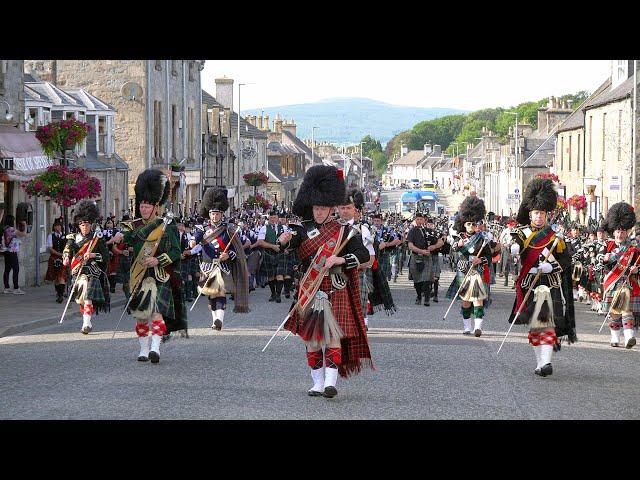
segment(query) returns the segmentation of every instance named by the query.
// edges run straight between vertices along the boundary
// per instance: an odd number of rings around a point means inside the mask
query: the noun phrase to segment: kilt
[[[391,256],[387,249],[386,249],[379,253],[378,260],[380,268],[382,273],[385,278],[389,278],[391,271]]]
[[[191,274],[191,256],[187,256],[186,258],[180,260],[180,261],[179,271],[182,282],[186,282]]]
[[[257,250],[253,250],[247,259],[247,267],[250,275],[257,275],[260,270],[263,255],[261,251]]]
[[[630,303],[630,308],[633,314],[634,318],[634,327],[639,329],[640,325],[640,296],[631,296]],[[603,312],[609,312],[612,303],[616,288],[614,287],[608,291],[605,297],[602,301],[601,305]]]
[[[52,255],[49,257],[47,271],[45,277],[45,281],[53,281],[59,284],[62,283],[66,283],[67,273],[68,268],[61,265],[57,268],[53,265],[57,258],[62,263],[62,257],[60,256]]]
[[[432,261],[432,271],[434,279],[439,278],[441,273],[442,267],[442,262],[441,257],[439,253],[436,253],[431,255]]]
[[[361,295],[360,296],[363,316],[367,317],[367,305],[369,292],[371,292],[373,288],[373,277],[372,273],[371,268],[366,268],[359,272],[360,290]]]
[[[157,293],[155,310],[162,315],[166,325],[168,333],[179,330],[187,329],[187,312],[186,305],[182,297],[182,281],[180,276],[176,271],[172,271],[168,280],[164,283],[156,281]],[[148,273],[154,270],[149,268]]]
[[[195,278],[195,275],[200,272],[200,257],[197,255],[192,255],[188,257],[188,266],[189,264],[188,270],[190,275],[192,275],[192,278]]]
[[[293,277],[294,273],[294,267],[299,263],[297,255],[294,251],[287,251],[281,254],[285,257],[285,271],[284,276]]]
[[[459,270],[457,270],[455,275],[447,291],[446,298],[453,299],[463,282],[466,275],[466,273],[464,273]],[[489,298],[483,299],[483,306],[486,310],[490,306],[491,302]],[[476,267],[477,271],[482,275],[483,270],[479,267]],[[490,294],[489,287],[486,283],[487,294]],[[461,300],[459,294],[456,298],[456,300]]]
[[[288,264],[287,256],[284,252],[277,254],[275,252],[271,253],[267,250],[263,250],[263,256],[261,268],[260,270],[261,274],[268,278],[272,278],[281,275],[287,275],[291,276],[293,273],[293,263],[291,266],[291,273],[287,274],[287,262]]]
[[[360,371],[363,365],[374,368],[368,343],[361,303],[361,295],[358,277],[360,272],[349,270],[344,272],[349,279],[346,288],[336,290],[332,287],[331,276],[324,277],[319,290],[327,293],[332,306],[332,312],[344,336],[341,340],[341,349],[342,361],[339,367],[339,375],[345,378]],[[290,317],[283,327],[296,335],[301,330],[302,320],[297,310],[290,311]]]
[[[91,300],[96,312],[106,312],[110,311],[110,296],[108,280],[104,274],[97,275],[84,273],[87,270],[83,269],[83,273],[80,274],[81,277],[78,282],[82,281],[83,276],[87,278],[87,290],[85,298],[87,300]],[[77,299],[78,290],[77,286],[73,293],[72,301]],[[75,282],[76,278],[75,275],[72,279],[72,286]]]
[[[428,282],[433,281],[433,263],[431,257],[422,257],[422,263],[424,266],[421,271],[418,270],[417,255],[414,253],[412,253],[409,263],[409,269],[412,279],[414,283]]]
[[[119,255],[119,267],[116,276],[116,282],[125,285],[129,284],[129,278],[131,266],[131,252],[129,256],[123,255],[124,254]]]
[[[109,261],[107,267],[107,276],[116,275],[118,272],[120,264],[120,259],[119,261],[120,254],[116,253],[110,252]]]

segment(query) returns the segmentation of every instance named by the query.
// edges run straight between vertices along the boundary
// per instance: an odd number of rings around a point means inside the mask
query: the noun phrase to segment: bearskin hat
[[[453,228],[458,232],[464,232],[465,228],[464,224],[467,222],[479,222],[485,218],[486,208],[483,200],[482,200],[476,196],[467,196],[460,206]]]
[[[139,205],[143,201],[153,204],[164,205],[168,198],[171,188],[169,179],[165,173],[156,169],[147,169],[140,174],[137,179],[134,187],[135,195],[135,213],[136,217],[140,217]]]
[[[99,209],[95,201],[86,199],[79,202],[75,208],[74,212],[73,223],[77,224],[81,221],[87,221],[93,224],[97,221],[100,215]]]
[[[364,195],[361,189],[355,187],[347,189],[343,205],[347,205],[354,204],[356,209],[361,210],[364,206],[365,201],[364,199]]]
[[[229,207],[229,203],[227,197],[228,191],[225,186],[217,186],[215,187],[211,187],[206,190],[203,196],[200,206],[200,213],[203,217],[208,218],[210,210],[225,212]]]
[[[636,216],[633,207],[625,202],[620,202],[611,206],[604,221],[603,226],[606,231],[611,234],[617,229],[630,230],[636,223]]]
[[[541,210],[547,212],[551,212],[557,208],[557,193],[554,187],[552,180],[536,178],[527,185],[525,193],[517,215],[517,223],[526,225],[530,223],[529,213],[533,210]]]
[[[344,180],[343,171],[333,166],[319,165],[311,167],[305,174],[304,178],[296,197],[292,209],[294,213],[305,220],[309,220],[313,219],[312,208],[314,205],[331,207],[341,205],[345,198],[346,187]]]

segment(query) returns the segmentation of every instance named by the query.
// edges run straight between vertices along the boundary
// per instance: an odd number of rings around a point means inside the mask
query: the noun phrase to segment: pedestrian
[[[343,202],[345,197],[345,185],[342,171],[332,166],[317,165],[312,167],[306,172],[293,206],[293,212],[302,218],[303,226],[293,226],[295,232],[283,232],[277,242],[284,248],[296,248],[303,272],[307,271],[300,286],[297,297],[284,328],[301,337],[305,343],[307,360],[314,383],[307,395],[334,398],[337,394],[336,384],[338,374],[344,378],[358,373],[363,366],[373,367],[361,305],[358,275],[358,266],[369,261],[370,256],[359,235],[349,236],[353,228],[346,223],[336,220],[332,214],[336,206]],[[322,277],[318,277],[320,270],[330,273]],[[324,260],[322,267],[316,263],[320,257]],[[346,242],[342,250],[337,250]]]
[[[63,263],[65,267],[70,266],[72,278],[71,283],[73,287],[70,293],[71,299],[80,305],[80,311],[83,317],[81,332],[86,335],[92,331],[93,327],[91,321],[93,314],[102,311],[107,313],[110,309],[110,300],[109,285],[106,273],[109,251],[103,239],[101,230],[97,224],[100,213],[96,203],[91,200],[81,200],[74,209],[73,224],[78,225],[78,233],[69,233],[66,237],[66,245],[63,251]]]
[[[129,304],[129,310],[136,320],[135,332],[139,339],[140,351],[137,360],[143,362],[160,363],[159,349],[163,336],[175,331],[187,331],[187,313],[181,290],[182,284],[179,271],[181,254],[177,229],[170,214],[163,218],[158,216],[160,207],[166,203],[170,192],[170,182],[165,173],[155,169],[147,169],[139,175],[134,186],[135,198],[135,219],[121,223],[122,231],[114,235],[114,244],[124,242],[133,247],[134,260],[131,267],[130,284],[132,298]],[[152,334],[150,348],[148,336],[150,328]]]
[[[114,248],[113,242],[111,241],[113,237],[118,230],[115,227],[114,221],[108,216],[104,223],[102,232],[103,234],[103,239],[108,248],[109,252],[107,271],[107,275],[110,287],[110,293],[115,293],[118,272],[120,264],[120,260],[119,258],[120,252]]]
[[[26,229],[26,221],[19,222],[17,229],[15,223],[15,217],[12,215],[7,215],[5,219],[5,225],[3,231],[3,239],[5,247],[4,257],[5,261],[4,274],[3,272],[4,289],[3,293],[8,294],[24,295],[26,293],[19,288],[18,282],[19,274],[19,260],[18,256],[20,249],[22,239],[27,236]],[[13,271],[12,281],[13,279],[13,290],[10,289],[9,276]]]
[[[619,202],[610,207],[603,225],[607,232],[613,235],[614,239],[607,242],[606,252],[601,259],[602,264],[610,270],[603,283],[605,297],[602,306],[603,311],[608,314],[609,326],[611,337],[610,345],[615,348],[621,345],[620,330],[623,331],[625,348],[630,349],[636,344],[635,331],[640,321],[640,287],[636,262],[640,256],[640,250],[629,238],[629,230],[634,227],[636,220],[633,207],[625,202]]]
[[[52,226],[52,231],[47,237],[46,244],[50,254],[48,262],[47,271],[45,275],[45,280],[54,282],[54,286],[56,293],[56,303],[62,303],[66,285],[67,275],[67,269],[63,264],[63,251],[66,245],[66,239],[62,230],[63,226],[62,222],[55,220]]]
[[[451,246],[451,250],[458,253],[458,259],[456,267],[456,274],[447,292],[447,298],[454,299],[457,292],[461,302],[461,312],[463,319],[463,334],[468,336],[472,333],[477,337],[482,336],[482,328],[485,307],[488,307],[489,268],[491,268],[492,251],[496,244],[481,229],[480,225],[483,221],[486,211],[484,203],[481,199],[471,196],[465,198],[460,207],[453,228],[456,232]],[[470,319],[473,314],[474,322]]]
[[[557,194],[552,181],[548,179],[534,179],[528,184],[517,215],[518,226],[514,229],[513,236],[516,243],[511,248],[511,254],[520,255],[522,263],[521,271],[516,281],[516,297],[509,320],[511,324],[521,306],[527,291],[533,288],[515,323],[529,325],[528,341],[533,347],[537,363],[534,374],[545,377],[553,373],[551,362],[552,354],[560,337],[567,337],[569,344],[577,341],[571,282],[571,254],[564,240],[558,236],[548,221],[548,214],[557,208]],[[538,283],[534,285],[533,281],[540,272]]]
[[[222,329],[226,307],[226,297],[227,291],[233,295],[234,303],[234,313],[248,313],[248,272],[246,264],[246,259],[239,235],[240,231],[238,226],[231,227],[223,218],[224,214],[229,207],[226,187],[211,187],[205,192],[200,206],[202,215],[208,215],[211,223],[208,229],[204,232],[198,231],[195,236],[196,246],[191,249],[191,255],[202,252],[202,261],[200,265],[202,283],[201,288],[202,294],[208,296],[212,319],[211,328],[218,331]]]

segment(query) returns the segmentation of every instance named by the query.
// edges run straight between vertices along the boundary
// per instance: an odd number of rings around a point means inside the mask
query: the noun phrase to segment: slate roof
[[[611,91],[605,92],[590,101],[585,102],[585,110],[621,100],[631,95],[633,90],[633,75],[626,80]]]
[[[312,157],[312,153],[311,148],[307,146],[304,142],[290,132],[283,130],[282,132],[283,136],[285,136],[289,139],[310,158]],[[321,159],[320,155],[314,151],[313,157],[316,162]]]
[[[240,137],[264,138],[268,138],[267,132],[262,131],[241,117],[240,120]],[[202,90],[202,102],[208,106],[217,108],[224,109],[223,105],[218,102],[214,97],[204,90]],[[231,129],[237,129],[238,121],[238,116],[236,112],[232,110],[231,115]]]
[[[403,165],[416,166],[418,163],[425,155],[423,150],[411,150],[405,155],[396,160],[396,162],[392,165]]]
[[[557,133],[584,127],[584,112],[587,105],[596,101],[598,97],[602,94],[610,87],[611,83],[610,77],[599,86],[593,94],[589,97],[561,124],[557,130]]]
[[[88,170],[107,170],[112,168],[110,161],[105,155],[92,152],[87,152],[85,160],[85,168]],[[115,153],[113,157],[115,160],[115,166],[116,170],[128,170],[129,168],[125,161]]]
[[[557,136],[555,132],[554,132],[536,148],[537,149],[520,165],[524,168],[546,167],[549,162],[553,160],[554,156]]]

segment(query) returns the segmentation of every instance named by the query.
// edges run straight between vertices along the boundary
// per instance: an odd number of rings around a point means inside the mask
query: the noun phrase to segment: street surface
[[[203,298],[189,315],[190,339],[174,338],[161,346],[159,365],[137,362],[138,343],[133,330],[133,319],[126,315],[114,340],[111,336],[123,307],[115,307],[110,314],[95,317],[93,332],[86,336],[79,333],[81,321],[76,315],[63,323],[0,338],[0,419],[640,419],[637,406],[640,392],[637,379],[640,349],[610,348],[608,331],[597,334],[602,318],[591,313],[585,304],[576,304],[579,343],[565,346],[553,358],[554,375],[544,378],[534,375],[535,359],[523,326],[515,326],[499,356],[495,354],[508,326],[507,319],[515,293],[500,277],[492,288],[493,304],[486,312],[483,336],[479,338],[463,336],[460,309],[454,305],[446,321],[441,320],[449,304],[444,295],[454,273],[443,267],[439,302],[428,307],[414,305],[415,292],[407,278],[407,270],[391,285],[398,311],[393,317],[378,313],[370,319],[369,339],[376,370],[366,370],[348,380],[338,378],[338,396],[330,400],[305,394],[312,383],[301,340],[281,332],[264,353],[260,352],[288,311],[289,301],[278,304],[268,302],[268,287],[250,293],[251,314],[233,314],[231,301],[222,332],[210,330],[211,317]],[[52,303],[52,310],[60,314],[64,305]]]

